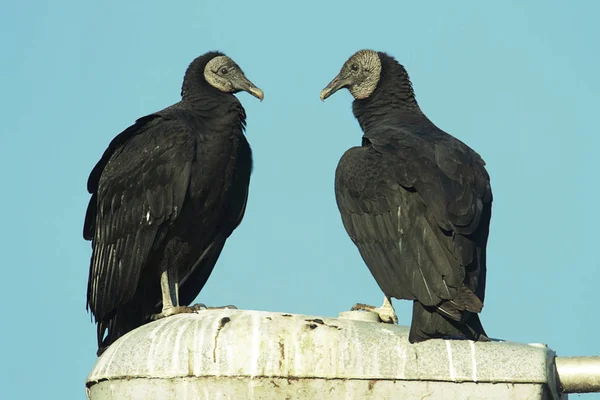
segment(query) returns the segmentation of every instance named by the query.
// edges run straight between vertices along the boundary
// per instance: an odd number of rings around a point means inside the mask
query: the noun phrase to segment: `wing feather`
[[[442,144],[434,144],[403,131],[388,140],[367,138],[367,146],[350,149],[341,159],[336,172],[336,198],[345,228],[357,247],[376,280],[386,295],[406,299],[417,299],[425,305],[434,306],[453,299],[453,305],[445,306],[443,311],[454,317],[460,318],[460,310],[480,311],[480,300],[472,293],[477,292],[477,276],[467,276],[466,269],[482,260],[478,256],[487,239],[489,217],[482,223],[482,215],[487,215],[491,205],[491,190],[483,162],[477,154],[457,140]]]
[[[91,238],[93,248],[88,286],[88,305],[98,322],[110,314],[118,305],[128,301],[135,293],[141,272],[148,261],[151,250],[159,245],[162,239],[161,228],[172,223],[181,211],[189,185],[191,166],[194,154],[194,137],[181,122],[159,118],[144,118],[115,138],[90,176],[88,187],[92,193],[84,228],[84,237]]]

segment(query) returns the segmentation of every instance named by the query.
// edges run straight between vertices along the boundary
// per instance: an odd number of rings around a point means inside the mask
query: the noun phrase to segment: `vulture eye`
[[[357,64],[352,64],[351,66],[351,70],[356,72],[356,70],[357,72],[359,68]]]
[[[221,74],[226,74],[228,73],[228,69],[225,67],[224,67],[220,70]]]

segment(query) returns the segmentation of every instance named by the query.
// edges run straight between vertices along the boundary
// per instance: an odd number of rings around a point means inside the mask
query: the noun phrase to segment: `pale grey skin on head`
[[[381,308],[358,303],[351,309],[374,311],[383,322],[397,323],[398,319],[391,303],[391,297],[413,301],[413,317],[408,341],[413,343],[434,338],[453,338],[485,341],[489,340],[479,320],[485,294],[486,250],[491,215],[492,195],[489,176],[482,158],[464,143],[440,129],[427,118],[418,105],[408,74],[404,67],[388,54],[367,49],[358,51],[345,62],[339,73],[319,94],[323,101],[340,89],[347,88],[354,98],[353,112],[363,131],[362,145],[345,151],[336,169],[335,186],[336,199],[344,226],[385,296]]]
[[[370,50],[360,50],[350,57],[343,66],[339,74],[321,91],[320,98],[323,101],[341,88],[347,88],[355,99],[367,99],[376,89],[380,79],[382,66],[381,61],[377,52]]]
[[[226,56],[217,56],[210,60],[207,64],[204,70],[204,78],[210,85],[224,93],[236,93],[240,91],[246,91],[261,101],[265,98],[262,90],[256,87],[253,83],[248,80],[233,60]]]

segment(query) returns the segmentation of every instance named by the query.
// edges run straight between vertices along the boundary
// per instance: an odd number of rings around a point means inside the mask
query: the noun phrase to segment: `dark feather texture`
[[[335,189],[337,202],[345,228],[380,287],[387,296],[415,301],[410,342],[436,337],[457,337],[485,340],[486,336],[476,314],[481,311],[484,299],[486,262],[485,252],[491,215],[492,194],[488,175],[481,157],[461,141],[437,128],[421,111],[416,101],[406,70],[386,53],[378,53],[381,63],[381,77],[374,92],[367,98],[353,101],[353,111],[364,132],[362,146],[349,149],[342,157],[336,171]]]
[[[92,195],[86,214],[83,233],[85,239],[93,241],[87,295],[87,303],[98,325],[98,343],[99,353],[122,335],[146,322],[151,315],[161,311],[160,272],[176,267],[179,278],[180,303],[187,306],[198,295],[212,271],[226,240],[241,221],[244,215],[252,164],[251,150],[244,136],[245,112],[237,98],[230,93],[221,92],[210,85],[203,78],[204,67],[212,58],[223,54],[212,51],[194,60],[186,72],[182,101],[161,111],[144,117],[115,137],[89,177],[88,190]]]

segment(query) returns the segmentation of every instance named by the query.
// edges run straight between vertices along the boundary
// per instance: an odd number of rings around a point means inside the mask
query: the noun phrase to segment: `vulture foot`
[[[187,313],[192,313],[196,311],[193,307],[181,306],[174,306],[176,307],[172,307],[164,309],[163,309],[161,313],[152,315],[150,319],[153,321],[157,320],[174,315],[178,314]]]
[[[397,324],[398,322],[398,318],[392,305],[390,300],[386,295],[382,306],[378,308],[374,306],[360,303],[354,305],[351,310],[354,311],[361,310],[375,312],[379,317],[382,322],[386,323]]]
[[[197,303],[190,307],[195,311],[207,310],[226,309],[238,309],[237,307],[233,305],[219,306],[208,306],[202,303]]]

